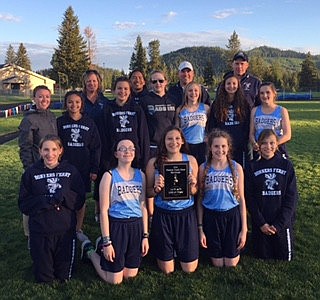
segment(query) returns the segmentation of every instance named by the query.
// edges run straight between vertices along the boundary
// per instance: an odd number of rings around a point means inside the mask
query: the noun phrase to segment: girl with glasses
[[[115,284],[119,284],[125,279],[134,277],[137,275],[141,260],[141,258],[147,254],[149,248],[148,237],[148,219],[145,198],[145,176],[143,172],[136,168],[135,155],[136,150],[132,141],[128,139],[124,139],[115,144],[113,159],[110,165],[111,169],[104,173],[100,185],[100,203],[101,215],[100,224],[102,237],[101,240],[102,250],[101,257],[96,253],[92,244],[88,239],[82,244],[82,257],[90,260],[101,278],[108,283]]]

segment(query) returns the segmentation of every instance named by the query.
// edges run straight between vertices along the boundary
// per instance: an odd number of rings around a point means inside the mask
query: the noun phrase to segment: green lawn
[[[0,219],[0,291],[1,299],[156,299],[320,299],[320,262],[319,257],[320,235],[320,187],[319,183],[320,173],[320,122],[319,118],[320,102],[280,102],[289,109],[293,132],[292,140],[288,146],[297,173],[300,198],[297,211],[296,234],[296,254],[294,259],[291,263],[283,262],[263,261],[252,258],[249,245],[242,255],[239,266],[234,269],[217,269],[211,266],[205,257],[201,257],[198,270],[193,274],[183,274],[178,266],[176,273],[166,276],[160,273],[154,263],[154,259],[149,255],[144,260],[139,275],[134,279],[117,286],[110,286],[101,281],[90,264],[78,262],[76,271],[72,280],[66,284],[56,284],[49,286],[35,284],[33,279],[30,256],[26,248],[26,241],[23,235],[21,217],[17,207],[17,194],[22,169],[18,156],[18,149],[16,141],[0,146],[0,180],[1,184]],[[94,240],[99,234],[99,227],[93,222],[93,200],[89,197],[87,216],[85,222],[85,232]]]

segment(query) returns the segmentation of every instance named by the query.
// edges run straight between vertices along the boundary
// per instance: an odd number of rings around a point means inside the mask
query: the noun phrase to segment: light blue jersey
[[[190,112],[185,108],[180,111],[179,115],[181,127],[182,130],[187,142],[191,144],[198,144],[204,142],[205,134],[205,130],[207,119],[207,115],[204,103],[200,103],[198,109],[194,112]]]
[[[130,180],[124,180],[119,173],[117,169],[112,169],[112,178],[110,198],[110,202],[109,215],[115,218],[123,218],[121,219],[136,217],[142,217],[142,213],[140,204],[141,200],[142,192],[142,177],[140,169],[135,169],[134,177]]]
[[[282,108],[281,106],[277,106],[275,110],[270,114],[266,114],[262,112],[262,108],[261,105],[257,107],[254,118],[255,134],[255,138],[257,141],[261,133],[264,129],[272,129],[276,132],[277,136],[281,136],[283,135],[282,122]]]
[[[226,211],[231,209],[239,205],[238,201],[233,193],[234,183],[230,166],[229,166],[223,170],[215,170],[211,165],[206,176],[204,186],[204,196],[202,204],[206,208],[211,210],[220,211]],[[235,161],[231,161],[235,165]]]

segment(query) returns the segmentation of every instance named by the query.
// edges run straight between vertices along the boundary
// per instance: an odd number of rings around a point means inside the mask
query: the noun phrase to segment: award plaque
[[[165,186],[163,190],[163,200],[180,200],[185,199],[185,200],[189,199],[189,186],[188,182],[189,168],[189,161],[185,162],[163,162],[163,174],[165,182]]]

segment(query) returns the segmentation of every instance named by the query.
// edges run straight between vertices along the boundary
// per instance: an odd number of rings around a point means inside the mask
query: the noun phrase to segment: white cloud
[[[172,21],[177,15],[177,13],[173,11],[169,11],[167,14],[163,15],[164,19],[165,22],[167,23]]]
[[[8,22],[20,22],[20,18],[16,16],[14,16],[10,14],[6,14],[0,13],[0,20]]]
[[[115,28],[119,30],[126,30],[135,28],[138,25],[134,22],[121,22],[117,21],[116,23],[115,21],[114,28]]]
[[[230,9],[219,10],[214,13],[213,18],[218,19],[223,19],[236,15],[246,15],[253,14],[253,12],[249,10],[245,9],[246,10],[238,10],[234,8],[230,8]]]
[[[236,14],[236,10],[234,9],[227,9],[223,10],[220,10],[215,12],[213,16],[214,18],[219,19],[224,19]]]

